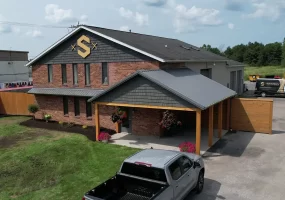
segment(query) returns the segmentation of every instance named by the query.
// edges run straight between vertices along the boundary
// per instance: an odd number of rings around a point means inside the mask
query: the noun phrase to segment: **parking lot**
[[[252,200],[256,199],[261,200],[279,200],[284,199],[285,193],[285,150],[285,111],[285,99],[274,98],[273,135],[269,135],[257,133],[242,132],[230,133],[226,135],[207,152],[203,155],[206,164],[205,187],[203,193],[199,195],[190,194],[187,200],[193,199],[198,200],[218,200],[222,199],[237,200]]]

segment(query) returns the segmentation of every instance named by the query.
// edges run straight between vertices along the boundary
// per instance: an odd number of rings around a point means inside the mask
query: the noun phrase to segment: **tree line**
[[[202,48],[212,52],[216,54],[224,56],[230,59],[234,60],[253,66],[266,66],[275,65],[273,66],[281,65],[285,67],[285,37],[283,43],[278,42],[266,44],[265,46],[264,44],[257,42],[253,42],[255,43],[250,42],[247,44],[241,44],[231,47],[229,46],[224,52],[219,49],[210,45],[203,44]]]

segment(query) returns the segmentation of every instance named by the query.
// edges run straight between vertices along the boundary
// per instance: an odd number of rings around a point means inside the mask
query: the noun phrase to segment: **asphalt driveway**
[[[273,135],[269,135],[256,133],[240,132],[227,134],[223,138],[204,154],[204,159],[206,164],[205,187],[203,192],[199,195],[191,194],[185,200],[193,199],[198,200],[222,200],[226,199],[231,200],[279,200],[284,199],[285,193],[285,98],[282,99],[274,99],[274,106]]]

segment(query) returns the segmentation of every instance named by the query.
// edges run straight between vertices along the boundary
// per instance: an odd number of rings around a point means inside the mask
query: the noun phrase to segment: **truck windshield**
[[[163,169],[162,169],[140,165],[125,162],[122,167],[121,172],[127,174],[136,176],[140,177],[154,180],[158,181],[167,182],[165,173]]]

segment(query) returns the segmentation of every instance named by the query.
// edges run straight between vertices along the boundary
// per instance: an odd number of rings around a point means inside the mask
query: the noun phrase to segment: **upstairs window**
[[[80,114],[80,102],[78,97],[75,97],[74,100],[74,110],[75,116],[79,116]]]
[[[103,64],[102,62],[102,84],[107,85],[109,84],[108,75],[108,65],[105,61]]]
[[[53,69],[51,64],[49,64],[48,67],[48,82],[51,83],[52,82],[53,74]]]
[[[66,68],[66,64],[62,64],[61,66],[62,74],[62,84],[67,84],[67,75]]]
[[[85,66],[85,85],[88,86],[90,85],[90,64],[86,63]]]
[[[78,85],[78,69],[77,64],[73,64],[73,83],[74,85]]]
[[[92,103],[90,102],[88,102],[89,97],[88,99],[87,97],[86,102],[86,117],[92,117]]]

